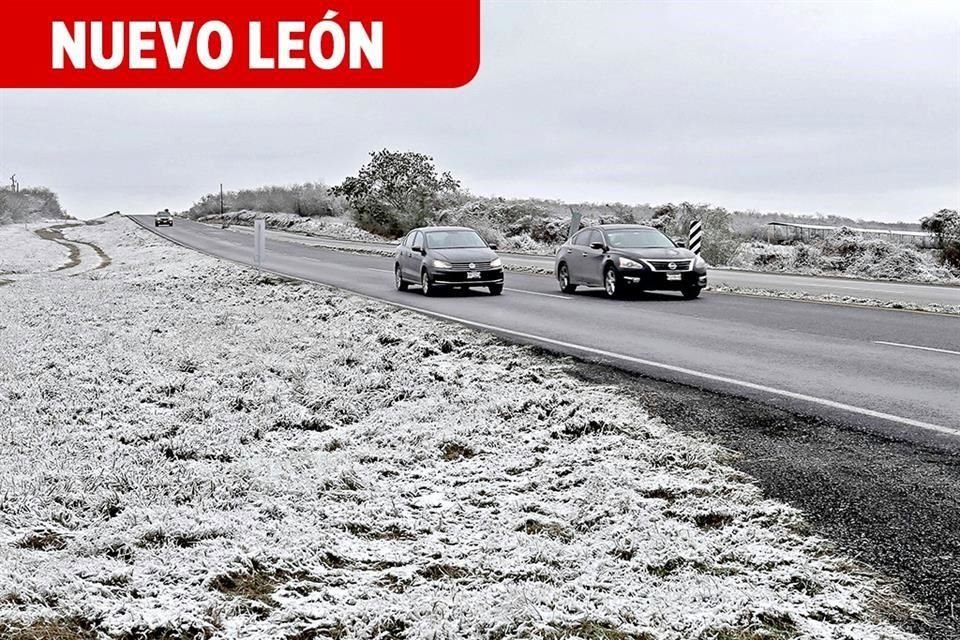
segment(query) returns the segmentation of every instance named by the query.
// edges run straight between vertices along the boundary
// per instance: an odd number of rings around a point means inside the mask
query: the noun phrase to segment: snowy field
[[[68,262],[69,250],[62,245],[42,239],[33,232],[37,229],[65,222],[61,220],[35,223],[0,225],[0,277],[6,274],[17,274],[55,270]]]
[[[886,617],[917,615],[865,568],[835,554],[825,542],[811,536],[799,512],[763,497],[751,480],[726,464],[734,454],[671,430],[618,390],[579,382],[566,373],[562,361],[481,334],[321,287],[286,282],[180,249],[120,218],[69,230],[67,236],[96,243],[113,258],[110,267],[67,278],[52,273],[0,287],[0,637],[81,639],[544,638],[644,639],[907,638]]]

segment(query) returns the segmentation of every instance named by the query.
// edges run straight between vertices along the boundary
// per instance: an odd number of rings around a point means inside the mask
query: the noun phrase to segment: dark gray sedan
[[[555,260],[555,270],[561,290],[565,293],[573,293],[579,285],[602,286],[609,297],[618,297],[631,288],[635,290],[669,290],[680,291],[685,299],[697,298],[707,283],[707,263],[692,251],[680,247],[655,228],[641,225],[604,225],[586,228],[578,232],[559,248]]]
[[[172,227],[174,223],[172,213],[171,215],[170,211],[165,209],[166,210],[158,212],[155,216],[155,226],[158,227],[162,225],[170,226]]]
[[[501,260],[494,251],[495,246],[486,244],[476,231],[465,227],[426,227],[412,230],[402,240],[397,250],[395,265],[395,284],[398,290],[405,291],[410,284],[418,285],[425,295],[433,295],[442,289],[477,287],[486,287],[492,295],[502,294],[504,280]]]

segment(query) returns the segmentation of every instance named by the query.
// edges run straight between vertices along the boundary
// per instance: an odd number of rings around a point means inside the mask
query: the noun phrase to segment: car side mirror
[[[603,242],[591,242],[590,244],[590,248],[596,250],[605,250],[605,246]]]
[[[676,246],[680,248],[686,248],[686,240],[683,238],[674,238],[673,241]]]
[[[498,246],[494,243],[491,243],[487,246],[492,250],[497,250]]]
[[[422,246],[414,246],[413,248],[412,246],[412,251],[416,253],[423,254],[425,253]]]

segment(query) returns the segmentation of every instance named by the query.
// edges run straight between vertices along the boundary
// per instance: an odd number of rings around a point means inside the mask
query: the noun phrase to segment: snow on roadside
[[[321,287],[291,283],[196,254],[166,243],[124,219],[71,230],[71,236],[99,244],[114,258],[111,267],[70,278],[39,277],[0,288],[0,635],[71,629],[80,638],[513,638],[517,637],[716,638],[908,638],[878,613],[898,604],[877,580],[809,534],[799,512],[763,497],[751,480],[725,464],[732,453],[669,429],[621,391],[574,380],[560,361],[488,336]]]
[[[955,315],[960,315],[960,305],[943,305],[934,303],[926,304],[894,300],[884,300],[843,295],[829,294],[817,294],[804,291],[797,291],[742,287],[733,287],[726,285],[708,285],[706,290],[716,293],[779,298],[791,300],[814,302],[821,302],[859,306]]]
[[[69,252],[67,248],[54,242],[43,239],[36,235],[35,230],[56,224],[63,224],[64,220],[16,224],[0,225],[0,274],[18,274],[53,271],[67,263]]]
[[[264,213],[253,211],[242,210],[227,212],[222,216],[218,214],[198,218],[197,222],[216,223],[225,222],[252,227],[254,219],[263,218],[268,228],[312,235],[328,236],[336,239],[369,242],[389,242],[388,239],[359,228],[349,218],[335,217],[309,217],[288,213]]]
[[[904,282],[960,284],[960,274],[951,272],[950,268],[939,263],[936,251],[925,250],[880,239],[867,239],[849,229],[842,228],[825,239],[810,243],[797,242],[787,245],[777,245],[756,241],[742,243],[730,262],[729,267],[757,272],[782,273]]]

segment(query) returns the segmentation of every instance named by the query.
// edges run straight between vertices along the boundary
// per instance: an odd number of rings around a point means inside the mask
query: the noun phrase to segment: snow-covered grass
[[[0,225],[0,274],[19,274],[54,270],[68,263],[69,250],[62,245],[43,239],[36,234],[35,230],[56,224],[63,224],[64,220],[58,221],[33,222],[26,224],[12,224]]]
[[[913,282],[960,284],[960,274],[939,263],[936,250],[925,250],[880,239],[866,239],[848,229],[841,229],[830,237],[810,244],[797,242],[789,245],[776,245],[759,242],[742,243],[730,262],[730,267],[765,272],[794,273],[810,275]]]
[[[41,276],[0,288],[0,638],[607,638],[611,639],[906,638],[880,614],[901,606],[871,573],[832,552],[828,544],[810,535],[799,512],[763,497],[751,480],[727,465],[732,453],[668,428],[622,391],[576,381],[562,362],[478,333],[320,287],[287,282],[168,245],[123,219],[67,232],[104,248],[114,261],[108,268],[71,277]]]
[[[255,219],[260,218],[264,219],[268,228],[315,235],[329,236],[337,239],[370,242],[386,242],[390,240],[359,228],[354,223],[349,217],[309,217],[286,213],[264,213],[244,210],[242,211],[227,212],[222,216],[218,215],[209,215],[198,218],[198,222],[217,223],[224,222],[248,226],[252,226]]]

